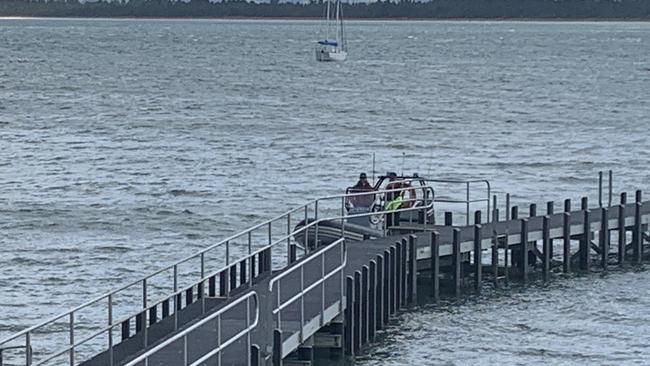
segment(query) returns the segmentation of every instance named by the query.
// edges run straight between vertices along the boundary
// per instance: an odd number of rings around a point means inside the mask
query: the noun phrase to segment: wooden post
[[[408,250],[409,256],[408,285],[407,301],[409,305],[414,305],[417,301],[417,236],[410,234],[408,240],[409,246]]]
[[[621,203],[618,208],[618,264],[623,265],[625,260],[626,254],[626,238],[625,215],[625,204]],[[623,197],[620,201],[624,202]]]
[[[396,272],[395,276],[396,280],[395,303],[395,308],[397,312],[402,306],[401,298],[403,278],[402,280],[402,244],[400,240],[395,243],[396,251],[395,249],[396,255],[395,253],[396,261]]]
[[[511,209],[511,220],[515,220],[518,219],[518,206],[513,206]]]
[[[554,201],[548,201],[547,203],[546,212],[549,217],[553,215],[554,215]],[[549,255],[552,260],[553,257],[554,247],[554,243],[552,238],[549,238]]]
[[[451,212],[445,212],[444,221],[444,225],[447,226],[452,226],[453,224],[453,213]]]
[[[507,286],[509,283],[509,265],[510,258],[509,251],[509,240],[508,236],[509,231],[507,230],[506,230],[504,238],[504,281]]]
[[[495,288],[499,288],[498,277],[499,276],[498,269],[498,238],[497,231],[493,230],[492,240],[491,255],[491,261],[493,276],[493,281]]]
[[[452,252],[453,274],[454,288],[454,292],[455,296],[459,297],[461,288],[461,269],[460,236],[460,229],[455,228],[453,229]]]
[[[588,271],[590,264],[590,253],[591,239],[590,216],[590,212],[587,208],[583,212],[583,238],[580,243],[580,269],[584,271]]]
[[[537,261],[537,257],[535,252],[537,251],[537,241],[532,241],[528,243],[530,249],[530,248],[534,248],[534,250],[530,250],[528,255],[528,265],[531,266],[535,266]],[[529,205],[529,218],[536,217],[537,215],[537,207],[534,203]]]
[[[355,323],[353,329],[353,350],[354,354],[358,354],[361,346],[362,329],[361,306],[362,299],[361,298],[361,289],[362,283],[361,276],[361,272],[357,270],[354,274],[354,294],[353,317]]]
[[[391,279],[392,274],[391,269],[392,265],[391,250],[384,250],[384,261],[383,280],[384,282],[382,312],[382,324],[388,324],[391,311],[391,306],[392,302],[391,298],[392,294]]]
[[[521,266],[523,284],[526,285],[528,282],[528,219],[523,218],[525,219],[521,219],[520,242],[521,249],[520,268]]]
[[[288,247],[290,248],[289,259],[289,264],[296,262],[297,258],[297,246],[294,244],[292,244]]]
[[[440,288],[439,283],[439,271],[440,267],[439,252],[439,234],[436,230],[431,233],[431,241],[430,245],[431,257],[431,271],[432,293],[433,301],[438,304],[439,298],[439,292]]]
[[[344,353],[347,355],[354,356],[354,345],[353,340],[355,323],[353,307],[354,291],[354,278],[351,276],[346,276],[346,307],[344,313]]]
[[[396,292],[397,294],[396,287],[396,253],[396,249],[395,245],[390,247],[390,262],[389,279],[390,283],[389,300],[390,303],[389,308],[389,314],[391,315],[395,313],[396,309]]]
[[[481,224],[482,220],[482,215],[480,210],[476,210],[474,214],[474,224]]]
[[[376,260],[377,265],[376,288],[376,310],[375,329],[378,330],[383,329],[383,324],[384,302],[385,291],[384,280],[384,257],[381,255],[377,255]]]
[[[377,300],[376,284],[377,274],[377,264],[375,260],[371,260],[369,266],[369,277],[368,300],[368,338],[369,342],[373,342],[375,338],[376,324]]]
[[[581,200],[581,210],[588,210],[588,197],[582,197]]]
[[[481,224],[474,224],[474,256],[475,276],[474,280],[475,286],[475,290],[477,293],[481,293],[482,268],[481,258],[482,252],[482,228]]]
[[[496,193],[495,195],[493,195],[492,211],[492,215],[491,222],[497,222],[498,220],[497,198],[497,197]],[[488,222],[490,222],[489,217],[488,218]]]
[[[273,336],[273,347],[272,362],[273,366],[282,366],[282,331],[279,329],[274,329]]]
[[[642,194],[642,190],[637,190],[635,197],[635,214],[634,218],[633,247],[634,259],[637,264],[642,263],[643,253],[643,237],[641,217]]]
[[[407,294],[408,280],[407,276],[408,262],[408,255],[407,251],[408,247],[408,241],[405,237],[402,240],[402,246],[401,251],[402,249],[401,258],[402,262],[401,267],[401,278],[402,282],[401,287],[401,297],[400,301],[402,306],[403,307],[407,305]]]
[[[570,212],[564,212],[563,217],[563,272],[566,273],[570,272],[571,268],[571,252],[570,247],[571,243],[570,228],[571,216]]]
[[[510,212],[510,195],[508,192],[506,195],[506,207],[505,212],[506,218],[505,216],[505,221],[509,221],[511,219]]]
[[[260,349],[259,345],[254,344],[250,346],[250,359],[251,357],[250,364],[252,366],[261,366]]]
[[[543,280],[548,282],[550,271],[550,260],[551,262],[550,249],[551,245],[550,244],[550,218],[548,214],[543,217],[543,223],[542,234],[543,238],[542,242],[543,256]]]
[[[361,344],[367,344],[368,340],[369,330],[368,324],[369,324],[369,282],[369,268],[367,265],[363,265],[361,273],[361,318],[359,322],[361,329]]]
[[[608,268],[609,241],[608,215],[608,210],[605,206],[601,210],[601,225],[599,242],[601,251],[601,264],[605,272]]]

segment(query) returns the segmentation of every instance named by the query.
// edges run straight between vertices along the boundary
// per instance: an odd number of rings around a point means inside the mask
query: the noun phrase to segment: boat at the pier
[[[345,219],[321,220],[318,225],[313,225],[302,231],[300,229],[306,225],[315,222],[312,218],[300,221],[294,229],[294,239],[303,246],[306,242],[311,247],[327,245],[343,237],[350,241],[360,241],[385,236],[386,229],[392,226],[397,226],[401,223],[415,223],[423,222],[425,213],[420,210],[411,210],[404,212],[389,214],[384,212],[392,205],[392,209],[403,209],[416,208],[425,205],[434,198],[428,189],[427,180],[415,174],[411,175],[398,175],[394,173],[379,176],[374,185],[362,188],[356,187],[348,187],[345,191],[344,209],[345,213]],[[429,222],[433,222],[433,210],[429,210],[426,214]]]

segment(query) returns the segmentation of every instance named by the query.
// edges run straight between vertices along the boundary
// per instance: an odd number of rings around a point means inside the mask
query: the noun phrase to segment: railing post
[[[509,221],[510,219],[510,195],[508,192],[506,195],[506,211],[505,213],[506,217],[506,221]]]
[[[113,321],[112,298],[112,294],[109,294],[108,297],[108,347],[109,365],[112,366],[114,365],[113,340],[112,336],[113,326]],[[146,327],[146,323],[144,326]]]
[[[288,213],[287,216],[287,263],[291,263],[290,257],[291,239],[292,228],[291,227],[291,213]]]
[[[470,226],[470,184],[468,181],[466,184],[466,225]]]
[[[315,236],[314,240],[315,244],[314,247],[317,248],[318,246],[319,231],[318,216],[318,200],[315,201],[315,206],[314,219],[316,223],[315,228]]]
[[[307,249],[309,246],[309,229],[305,229],[307,230],[304,230],[304,235],[305,239],[304,244],[304,251],[305,255],[307,253]],[[306,227],[309,223],[308,218],[308,206],[310,205],[305,205],[304,218],[304,224]]]
[[[603,172],[601,171],[599,171],[599,176],[598,191],[599,207],[602,207],[602,199],[603,181]]]
[[[300,302],[300,330],[299,334],[301,344],[303,341],[304,343],[304,330],[303,332],[305,322],[304,313],[305,309],[304,302],[304,295],[302,294],[302,290],[303,292],[305,287],[304,284],[304,266],[300,265],[300,287],[301,291]]]
[[[608,208],[611,208],[612,202],[613,184],[613,173],[611,169],[609,171],[609,193],[608,204]]]
[[[75,364],[75,349],[74,344],[75,346],[74,333],[74,312],[69,313],[69,342],[70,346],[69,357],[69,362],[70,366],[74,366]],[[1,362],[0,366],[2,366]]]
[[[144,310],[142,314],[143,318],[143,322],[142,326],[143,336],[144,347],[148,347],[148,336],[147,315],[146,309],[147,307],[147,280],[146,278],[142,280],[143,292],[143,303],[142,305]]]
[[[320,321],[319,319],[320,326],[324,326],[324,322],[325,301],[325,284],[326,280],[321,283],[321,298],[320,317]],[[321,255],[321,279],[325,277],[325,255],[323,252]]]
[[[31,339],[31,333],[27,331],[26,336],[26,343],[25,345],[26,349],[25,353],[26,361],[26,366],[31,366],[32,364],[32,358]]]

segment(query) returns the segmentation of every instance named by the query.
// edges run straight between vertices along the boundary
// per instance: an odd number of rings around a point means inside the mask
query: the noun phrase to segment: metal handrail
[[[183,289],[187,289],[207,280],[231,265],[228,257],[226,261],[226,267],[213,272],[205,277],[204,268],[204,253],[225,244],[228,253],[228,245],[231,240],[247,235],[249,240],[249,254],[233,262],[238,263],[287,240],[297,234],[324,221],[369,216],[385,213],[401,212],[433,208],[434,191],[432,187],[423,186],[419,187],[409,187],[387,190],[375,191],[371,194],[378,194],[414,190],[425,190],[431,192],[431,203],[427,205],[395,210],[348,215],[344,213],[345,198],[352,196],[360,196],[369,194],[369,192],[333,195],[317,198],[303,205],[288,211],[284,214],[273,218],[227,238],[177,262],[135,281],[104,294],[63,313],[48,319],[0,341],[0,345],[13,341],[22,336],[26,337],[25,346],[31,350],[31,333],[38,329],[49,325],[65,317],[69,317],[71,344],[45,359],[33,364],[31,358],[31,352],[25,352],[26,365],[38,365],[61,355],[67,352],[71,352],[70,359],[70,365],[74,365],[74,348],[108,331],[111,346],[112,338],[110,331],[124,321],[149,308],[146,297],[147,291],[147,280],[170,269],[174,269],[174,296],[183,291],[177,289],[177,266],[192,259],[201,258],[202,278]],[[249,233],[262,227],[269,226],[269,238],[270,240],[271,223],[287,217],[292,213],[305,209],[305,218],[309,207],[313,203],[317,211],[318,201],[342,198],[342,215],[318,219],[294,231],[288,230],[288,234],[275,242],[271,240],[268,245],[256,251],[252,250]],[[74,315],[81,310],[102,301],[108,301],[109,323],[96,332],[78,342],[74,342]],[[141,284],[143,287],[143,304],[142,309],[116,322],[112,320],[112,304],[114,295],[126,289]],[[167,296],[155,303],[156,306],[171,296]],[[428,200],[426,195],[422,199],[424,203]],[[344,225],[342,225],[342,234],[344,231]],[[247,277],[252,280],[252,276]]]
[[[211,357],[220,352],[226,347],[235,342],[245,335],[249,335],[248,344],[249,342],[248,352],[250,353],[250,332],[257,326],[259,319],[259,302],[257,294],[254,290],[248,293],[197,323],[161,343],[155,347],[127,363],[125,366],[133,366],[143,361],[145,366],[148,366],[148,360],[150,357],[174,342],[182,338],[184,346],[183,351],[185,361],[184,365],[187,365],[187,336],[192,332],[212,320],[217,319],[219,326],[217,330],[219,336],[217,338],[218,346],[191,364],[191,366],[201,364]],[[246,328],[238,333],[233,337],[222,343],[221,334],[221,317],[225,312],[246,301],[247,321]],[[250,304],[252,297],[255,302],[255,318],[251,324],[250,320]],[[217,364],[221,365],[221,358]],[[248,359],[251,358],[249,353]]]
[[[439,199],[435,199],[434,202],[453,203],[461,203],[465,204],[466,214],[466,224],[470,226],[470,205],[473,203],[486,202],[487,206],[487,222],[490,222],[491,208],[491,186],[489,181],[485,179],[435,179],[421,178],[422,181],[435,183],[458,184],[464,184],[466,189],[465,200]],[[482,183],[486,185],[487,195],[486,199],[471,199],[470,188],[472,183]]]
[[[277,316],[276,327],[282,331],[282,320],[281,311],[287,307],[300,300],[300,319],[301,323],[299,331],[299,339],[301,343],[305,340],[304,331],[305,317],[305,294],[320,286],[322,289],[320,295],[321,300],[319,313],[321,326],[324,325],[325,309],[325,282],[330,278],[343,271],[347,263],[347,251],[345,239],[341,238],[316,252],[312,254],[306,259],[301,261],[295,266],[273,278],[269,284],[269,291],[273,292],[273,288],[277,285],[276,299],[272,314]],[[281,300],[281,280],[296,271],[300,271],[300,289],[298,293],[283,302]],[[304,269],[307,264],[319,258],[321,261],[321,276],[311,284],[305,287],[304,278]],[[340,247],[340,264],[335,268],[325,274],[325,254],[337,246]],[[344,286],[344,276],[341,276],[340,287],[339,311],[342,312],[343,308]]]

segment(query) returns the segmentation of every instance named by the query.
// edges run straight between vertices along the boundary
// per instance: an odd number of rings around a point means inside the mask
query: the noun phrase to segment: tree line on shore
[[[343,3],[343,12],[347,18],[454,19],[458,18],[513,19],[531,18],[544,19],[650,19],[650,0],[433,0],[425,1],[403,0],[398,2],[380,1],[365,3]],[[1,0],[0,5],[0,16],[49,17],[135,17],[224,18],[229,17],[314,18],[323,16],[322,0],[312,0],[308,3],[280,3],[276,0],[265,3],[250,2],[243,0],[226,0],[214,3],[207,0],[193,0],[188,2],[165,0],[131,0],[127,2],[112,1],[80,2],[76,0]]]

